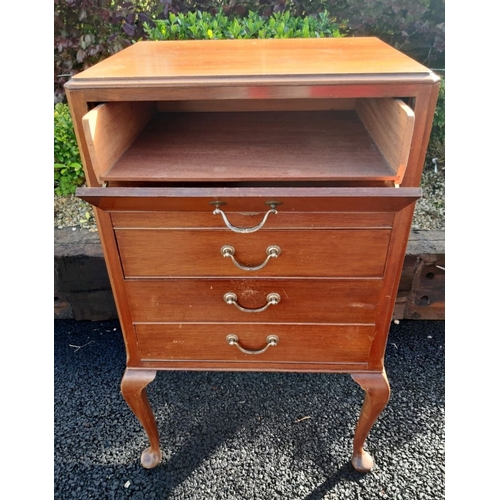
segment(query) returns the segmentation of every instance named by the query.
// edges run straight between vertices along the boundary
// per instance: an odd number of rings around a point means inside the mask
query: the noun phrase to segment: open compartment
[[[343,99],[285,101],[276,109],[269,110],[264,103],[256,107],[249,107],[251,103],[239,102],[209,107],[195,103],[112,102],[98,105],[83,117],[85,138],[98,179],[111,185],[137,183],[220,182],[360,182],[379,181],[399,184],[405,172],[413,130],[414,113],[401,99],[383,98]]]

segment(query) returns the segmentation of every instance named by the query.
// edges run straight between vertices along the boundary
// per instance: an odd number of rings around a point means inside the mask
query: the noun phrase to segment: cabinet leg
[[[365,392],[365,399],[361,411],[354,437],[353,448],[352,464],[355,469],[360,472],[368,472],[373,468],[374,462],[372,457],[363,448],[366,439],[368,434],[376,420],[388,402],[390,394],[390,387],[384,370],[382,373],[355,373],[351,374],[354,381],[358,383]]]
[[[159,437],[156,422],[147,397],[146,386],[153,381],[156,375],[156,371],[152,370],[134,370],[126,369],[121,384],[121,391],[124,398],[129,406],[144,428],[148,436],[151,445],[141,454],[141,462],[142,466],[149,469],[154,467],[160,463],[161,459],[161,452],[159,446]]]

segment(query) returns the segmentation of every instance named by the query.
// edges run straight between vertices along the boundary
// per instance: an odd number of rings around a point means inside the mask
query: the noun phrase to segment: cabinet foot
[[[141,465],[145,468],[150,469],[156,467],[160,463],[161,459],[161,453],[160,449],[154,449],[151,446],[145,449],[141,455]]]
[[[354,381],[358,383],[365,392],[365,399],[361,411],[355,433],[353,445],[353,454],[351,462],[353,466],[357,471],[365,473],[370,471],[374,467],[374,462],[372,458],[363,448],[367,436],[376,420],[388,402],[390,394],[390,387],[384,370],[382,373],[355,373],[351,374]]]
[[[354,468],[359,472],[365,473],[371,471],[374,465],[374,461],[370,454],[366,452],[363,448],[359,454],[353,453],[352,457],[351,462]]]
[[[150,441],[150,446],[141,454],[141,462],[142,466],[149,469],[154,467],[160,463],[161,459],[161,452],[159,446],[159,437],[156,422],[147,397],[146,388],[149,383],[153,381],[156,375],[156,371],[152,370],[134,370],[126,369],[121,384],[121,391],[125,400],[137,418],[144,428]]]

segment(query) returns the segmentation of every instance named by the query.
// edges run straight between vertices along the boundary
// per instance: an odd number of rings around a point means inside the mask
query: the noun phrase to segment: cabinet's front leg
[[[126,369],[121,384],[121,391],[124,398],[129,406],[144,428],[148,436],[151,445],[141,454],[141,462],[142,466],[149,469],[154,467],[160,463],[161,459],[161,452],[159,446],[159,437],[156,422],[147,397],[146,390],[146,386],[153,381],[156,375],[156,371],[152,370],[138,370]]]
[[[372,458],[363,448],[366,439],[368,434],[376,420],[388,402],[390,394],[390,387],[384,370],[382,373],[355,373],[351,374],[352,378],[358,383],[365,392],[365,399],[361,411],[354,437],[353,448],[352,464],[355,469],[360,472],[368,472],[373,468],[374,462]]]

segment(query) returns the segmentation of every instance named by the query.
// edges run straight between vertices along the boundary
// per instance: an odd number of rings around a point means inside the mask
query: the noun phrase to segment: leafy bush
[[[440,88],[430,137],[429,145],[426,156],[426,161],[430,166],[439,164],[444,165],[445,159],[445,80],[443,77]]]
[[[443,78],[441,82],[436,109],[432,129],[432,136],[437,140],[443,144],[445,140],[445,79]]]
[[[445,13],[444,0],[343,0],[344,7],[340,7],[338,2],[332,1],[330,11],[349,19],[349,26],[352,36],[377,36],[392,46],[416,59],[423,64],[432,65],[437,68],[444,68],[445,34]]]
[[[170,13],[176,14],[200,11],[214,14],[221,9],[225,15],[243,17],[252,11],[267,18],[278,12],[288,11],[294,17],[316,16],[325,11],[332,17],[349,20],[349,34],[353,36],[377,36],[396,48],[425,64],[444,68],[445,14],[444,0],[274,0],[160,0],[162,11],[156,10],[157,19],[167,18]]]
[[[160,0],[141,0],[133,3],[121,0],[54,0],[54,91],[56,103],[65,99],[63,85],[73,75],[78,73],[130,45],[135,40],[144,39],[143,22],[150,22],[152,17],[163,11],[163,6]]]
[[[54,173],[55,193],[59,196],[66,196],[75,192],[76,187],[82,185],[84,181],[84,174],[73,125],[68,105],[61,103],[57,103],[54,109]]]
[[[315,15],[328,9],[329,4],[334,3],[328,0],[310,0],[303,2],[292,0],[159,0],[163,7],[162,11],[159,15],[159,18],[166,18],[171,13],[175,14],[199,11],[207,12],[214,14],[221,10],[225,15],[232,16],[245,17],[250,11],[255,12],[265,17],[270,17],[273,13],[278,12],[288,11],[294,16],[300,16]]]
[[[342,26],[329,18],[326,13],[321,13],[316,17],[297,17],[291,16],[290,12],[275,12],[267,19],[252,11],[245,17],[228,17],[221,10],[215,14],[199,11],[176,14],[170,13],[167,20],[157,20],[151,25],[146,24],[144,28],[149,40],[221,39],[277,38],[341,37]]]

